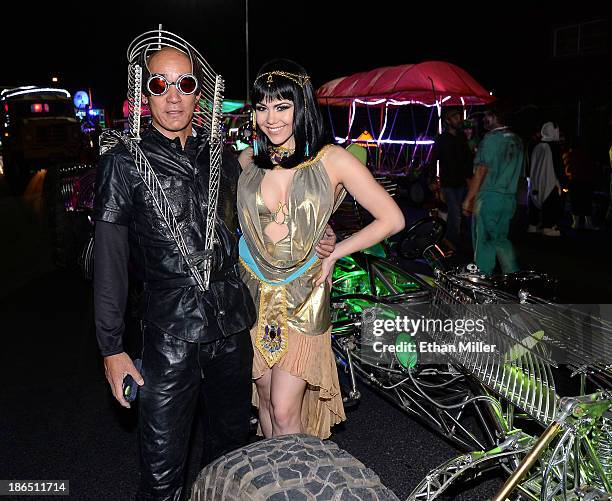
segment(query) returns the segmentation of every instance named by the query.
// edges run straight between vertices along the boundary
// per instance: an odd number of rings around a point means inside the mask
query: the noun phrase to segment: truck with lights
[[[64,89],[29,86],[3,89],[0,93],[0,135],[2,142],[3,169],[8,182],[13,188],[22,189],[32,175],[37,171],[57,165],[77,161],[81,153],[83,135],[76,117],[70,93]]]

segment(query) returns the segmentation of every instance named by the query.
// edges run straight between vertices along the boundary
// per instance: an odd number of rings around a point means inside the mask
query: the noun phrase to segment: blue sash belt
[[[239,242],[239,254],[243,263],[251,272],[257,276],[260,281],[273,285],[284,285],[289,283],[299,277],[311,267],[316,261],[318,258],[315,253],[308,262],[307,262],[285,279],[281,281],[268,281],[262,274],[253,258],[243,235],[241,236]]]

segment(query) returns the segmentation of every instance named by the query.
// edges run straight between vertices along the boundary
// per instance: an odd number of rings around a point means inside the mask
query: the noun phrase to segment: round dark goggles
[[[147,89],[150,94],[156,96],[160,96],[166,94],[171,86],[175,85],[179,93],[186,95],[190,95],[197,91],[198,85],[198,81],[194,75],[190,73],[186,73],[179,76],[175,82],[169,82],[163,75],[159,74],[151,75],[147,82]]]

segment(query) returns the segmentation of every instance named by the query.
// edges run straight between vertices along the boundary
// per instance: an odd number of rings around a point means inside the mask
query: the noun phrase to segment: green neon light
[[[379,243],[362,251],[365,254],[371,255],[382,258],[388,257],[383,246]]]
[[[222,113],[230,113],[238,110],[242,108],[247,104],[243,101],[233,100],[223,100],[222,107]],[[212,110],[212,103],[208,100],[204,100],[203,105],[207,106],[209,110]],[[199,102],[202,103],[202,101]]]
[[[229,100],[224,100],[222,106],[222,113],[230,113],[234,111],[238,110],[242,108],[246,105],[246,101],[232,100],[231,100],[227,99]]]
[[[247,143],[245,143],[239,140],[236,140],[235,144],[237,151],[242,151],[248,147],[251,146]]]
[[[351,293],[373,293],[370,289],[370,282],[368,273],[357,264],[353,258],[349,256],[340,259],[334,270],[333,277],[334,288],[344,294]],[[378,268],[384,273],[385,277],[399,293],[407,293],[421,290],[421,285],[412,279],[409,275],[390,268],[381,263],[377,263]],[[393,294],[379,277],[374,277],[374,294],[380,297],[388,296]]]
[[[375,281],[376,295],[379,296],[386,296],[391,294],[391,292],[383,283],[378,277],[375,277]]]

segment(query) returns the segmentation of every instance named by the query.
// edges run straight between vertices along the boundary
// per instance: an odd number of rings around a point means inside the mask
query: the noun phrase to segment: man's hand
[[[130,408],[130,404],[125,399],[122,393],[122,386],[124,377],[129,373],[140,387],[143,385],[144,381],[141,375],[135,367],[130,357],[124,352],[104,357],[105,374],[110,386],[113,395],[122,406],[126,408]]]
[[[469,185],[468,192],[462,204],[462,214],[469,217],[473,212],[474,208],[474,202],[487,175],[488,171],[488,167],[483,164],[478,164],[475,169]]]
[[[463,203],[462,205],[462,209],[463,215],[468,216],[472,215],[474,203],[474,198],[466,198]]]
[[[322,265],[321,274],[317,278],[315,282],[315,286],[322,286],[326,280],[331,289],[332,283],[333,270],[336,262],[336,259],[330,257],[328,258],[322,259]]]
[[[330,225],[326,225],[325,231],[320,241],[316,247],[316,252],[318,257],[322,260],[329,257],[335,249],[336,239],[336,235]]]

